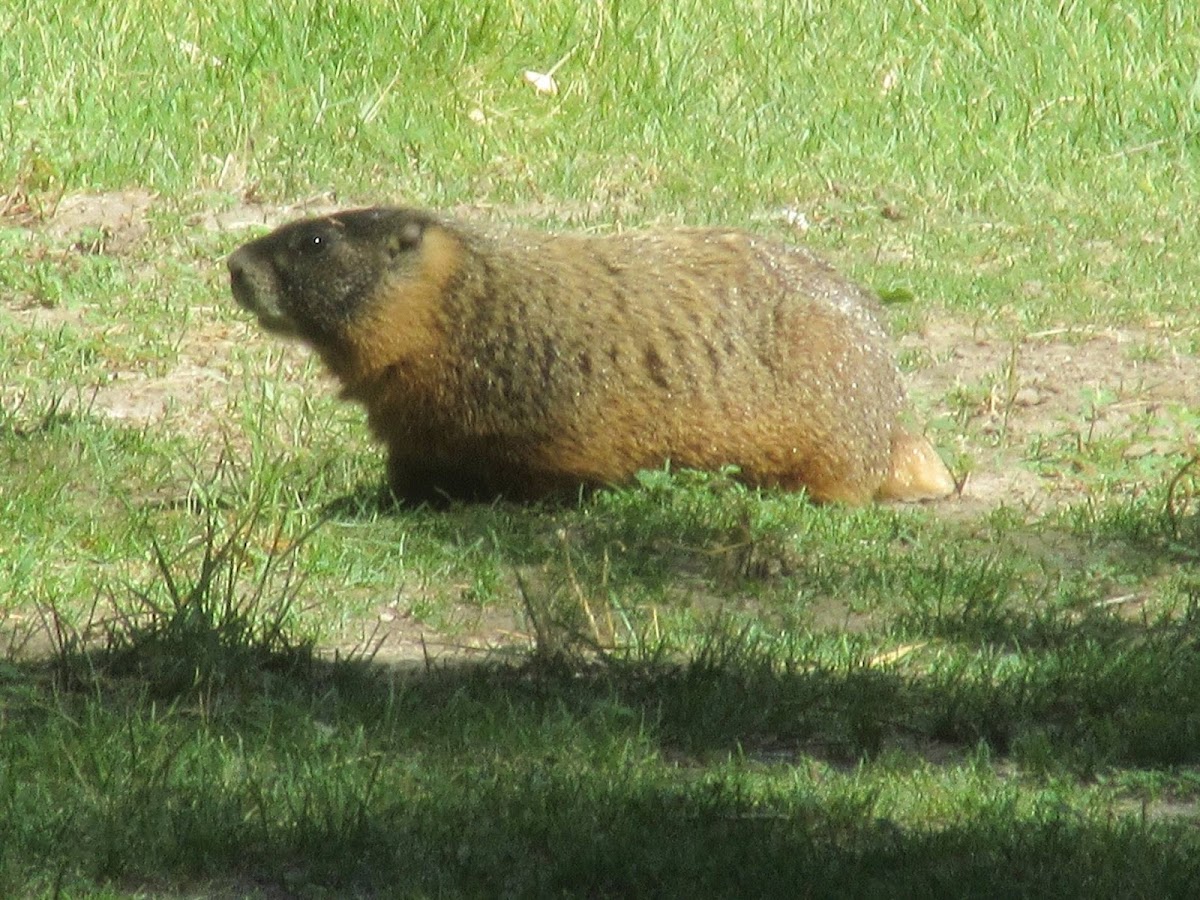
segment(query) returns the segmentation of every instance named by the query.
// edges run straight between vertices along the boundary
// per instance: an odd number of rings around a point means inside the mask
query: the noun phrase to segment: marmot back
[[[904,396],[874,298],[806,250],[729,229],[672,229],[598,237],[483,231],[420,211],[375,207],[295,222],[241,247],[229,259],[233,295],[269,330],[309,342],[344,386],[344,395],[365,404],[373,433],[389,448],[389,480],[396,497],[416,502],[443,497],[527,499],[629,480],[639,469],[672,466],[711,469],[733,464],[749,484],[807,490],[816,500],[861,503],[876,497],[911,500],[945,496],[954,486],[932,445],[898,425]]]

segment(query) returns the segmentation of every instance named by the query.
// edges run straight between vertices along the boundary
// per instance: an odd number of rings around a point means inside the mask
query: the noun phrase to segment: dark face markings
[[[372,208],[294,222],[244,246],[241,258],[259,260],[259,265],[271,267],[275,288],[275,303],[305,336],[321,344],[336,344],[369,299],[381,275],[406,253],[413,253],[420,245],[429,220],[406,209]]]

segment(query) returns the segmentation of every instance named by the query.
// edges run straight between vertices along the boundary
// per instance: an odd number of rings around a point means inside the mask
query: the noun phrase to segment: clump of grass
[[[178,551],[170,554],[155,536],[149,539],[155,572],[149,583],[111,590],[93,605],[90,620],[81,628],[71,627],[55,607],[50,610],[57,646],[56,668],[64,686],[94,688],[97,679],[131,679],[149,686],[155,695],[167,698],[203,695],[226,689],[256,685],[272,673],[304,675],[314,660],[314,639],[295,637],[302,611],[298,599],[302,582],[296,560],[307,534],[295,540],[286,538],[281,525],[263,531],[260,508],[226,518],[228,511],[203,500],[196,500],[196,510],[203,518],[200,533]]]

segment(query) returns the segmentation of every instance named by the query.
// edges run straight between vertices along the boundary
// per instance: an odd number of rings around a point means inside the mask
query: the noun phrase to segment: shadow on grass
[[[66,885],[224,883],[231,892],[329,889],[376,896],[415,894],[830,896],[1190,895],[1200,884],[1200,836],[1187,824],[1085,814],[1053,792],[1026,791],[978,772],[994,753],[1040,754],[1061,773],[1096,767],[1154,768],[1200,761],[1200,662],[1190,619],[1157,634],[1099,633],[1085,640],[1089,651],[1062,661],[1062,646],[1042,662],[1011,671],[976,660],[922,674],[862,667],[819,668],[741,635],[716,634],[690,662],[469,664],[406,673],[366,660],[327,662],[298,647],[189,686],[156,684],[157,638],[130,641],[118,656],[72,649],[53,663],[9,663],[1,672],[5,738],[0,757],[1,888],[56,881]],[[870,763],[898,750],[934,761],[946,773],[973,771],[971,786],[944,787],[954,805],[911,815],[885,798],[890,770]],[[215,645],[215,639],[172,644],[172,654]]]
[[[562,521],[501,507],[412,514],[453,541],[503,531],[496,550],[513,567],[546,558],[545,533],[566,527],[587,552],[634,539],[671,548],[650,557],[669,579],[693,572],[696,550],[741,534],[753,543],[790,527],[821,547],[824,559],[797,559],[799,578],[831,587],[888,565],[886,586],[912,601],[890,626],[900,637],[937,640],[945,652],[895,665],[717,617],[706,639],[687,652],[542,655],[519,665],[478,663],[403,671],[369,659],[326,661],[290,634],[298,571],[293,549],[259,563],[247,550],[255,515],[229,528],[210,517],[200,544],[172,558],[154,546],[161,577],[133,612],[111,623],[101,647],[64,637],[53,660],[0,664],[0,894],[89,893],[98,887],[243,894],[705,896],[1193,896],[1200,887],[1200,836],[1190,823],[1090,808],[1086,793],[1097,775],[1124,770],[1170,774],[1200,762],[1200,596],[1173,618],[1140,622],[1013,603],[1013,570],[930,554],[899,577],[892,556],[923,536],[905,516],[798,511],[790,498],[746,505],[707,492],[615,494]],[[890,542],[877,557],[862,558],[869,540]]]
[[[654,647],[644,648],[639,662],[609,660],[606,666],[571,672],[568,683],[612,695],[642,722],[650,721],[664,748],[701,757],[734,751],[773,760],[814,755],[832,762],[852,762],[894,746],[935,745],[939,757],[948,745],[965,751],[981,743],[997,754],[1016,754],[1038,770],[1067,771],[1088,777],[1109,766],[1147,767],[1200,763],[1200,581],[1187,578],[1186,597],[1172,614],[1141,619],[1117,614],[1090,594],[1080,601],[1071,594],[1092,589],[1089,581],[1049,603],[1045,586],[1023,584],[1023,555],[1004,545],[989,555],[973,555],[982,541],[969,525],[937,526],[928,538],[905,512],[851,511],[812,507],[799,498],[755,494],[722,478],[697,475],[694,482],[652,478],[638,490],[602,493],[566,526],[581,556],[598,557],[614,544],[636,540],[649,551],[636,563],[631,582],[649,568],[670,583],[712,576],[695,562],[713,545],[767,545],[784,529],[817,552],[789,554],[790,584],[830,593],[879,581],[900,603],[881,617],[892,635],[912,642],[937,642],[947,650],[907,671],[879,668],[868,659],[821,663],[810,642],[755,638],[734,620],[715,623],[710,640],[685,664],[656,664]],[[1194,560],[1200,515],[1174,513],[1152,501],[1055,529],[1056,546],[1043,564],[1050,574],[1067,557],[1081,573],[1108,564],[1112,582]],[[502,505],[430,514],[447,539],[472,544],[509,526],[514,509],[525,510],[518,540],[495,542],[508,566],[550,561],[560,549],[529,534],[558,527],[554,507],[519,508]],[[958,555],[913,552],[911,566],[896,557],[922,541],[967,549]],[[604,572],[609,586],[621,576],[616,562]],[[873,555],[861,547],[871,540],[883,546]],[[1019,531],[1020,547],[1037,536]],[[740,566],[735,577],[755,582]]]
[[[1130,819],[1105,822],[1058,810],[1050,802],[1020,810],[1010,794],[984,798],[944,821],[911,828],[877,812],[871,793],[799,782],[784,790],[763,789],[751,775],[734,771],[694,777],[631,771],[580,771],[580,766],[494,761],[482,746],[477,760],[418,765],[389,749],[369,750],[366,758],[277,743],[271,773],[257,756],[250,758],[251,774],[232,778],[216,765],[180,762],[151,784],[97,802],[71,804],[72,817],[53,820],[46,867],[67,874],[67,884],[226,884],[231,895],[292,896],[331,891],[357,896],[1047,896],[1193,896],[1200,871],[1192,830]],[[44,848],[15,845],[27,854]]]

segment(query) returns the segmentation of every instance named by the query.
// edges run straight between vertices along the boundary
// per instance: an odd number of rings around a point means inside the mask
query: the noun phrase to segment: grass
[[[1196,409],[1195,214],[1200,155],[1200,18],[1186,2],[828,4],[598,2],[306,4],[58,4],[24,0],[0,15],[0,444],[0,895],[78,897],[499,895],[1194,896],[1200,883]],[[722,473],[648,472],[635,485],[559,506],[471,506],[400,512],[380,504],[381,455],[308,355],[257,333],[229,301],[220,259],[253,230],[235,225],[308,199],[397,200],[501,220],[601,231],[653,222],[729,222],[809,243],[884,294],[918,413],[968,486],[968,499],[925,508],[820,509],[795,496],[749,491]],[[538,93],[524,71],[552,73],[558,93]]]

